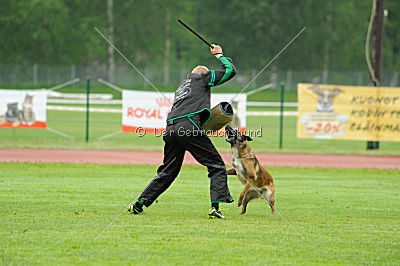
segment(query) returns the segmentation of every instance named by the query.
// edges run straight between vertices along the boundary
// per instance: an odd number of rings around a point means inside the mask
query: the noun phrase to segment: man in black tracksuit
[[[188,150],[197,161],[208,168],[208,175],[210,179],[210,185],[211,209],[209,213],[209,218],[225,218],[219,210],[219,203],[231,203],[233,201],[228,188],[226,170],[224,162],[209,138],[201,129],[202,125],[208,122],[211,115],[210,107],[211,87],[219,85],[231,79],[236,73],[235,68],[230,58],[223,56],[221,47],[217,45],[213,45],[211,52],[220,62],[222,66],[221,70],[210,70],[203,66],[197,66],[187,78],[181,84],[176,91],[173,106],[167,118],[167,126],[163,138],[165,143],[163,164],[158,168],[157,175],[148,185],[138,198],[137,202],[128,208],[129,211],[135,214],[141,214],[143,205],[149,207],[157,198],[161,194],[170,186],[179,173],[184,159],[185,152]]]

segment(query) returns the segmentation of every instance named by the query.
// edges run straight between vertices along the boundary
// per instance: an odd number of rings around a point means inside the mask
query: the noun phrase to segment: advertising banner
[[[163,95],[157,92],[147,92],[141,91],[123,90],[122,95],[123,108],[122,127],[123,132],[146,133],[159,133],[165,130],[167,116],[172,106],[174,98],[174,93],[163,93]],[[211,94],[211,107],[213,107],[220,102],[230,102],[233,97],[235,99],[231,102],[235,114],[232,122],[231,123],[233,127],[238,127],[242,130],[245,130],[246,126],[246,94],[241,94],[237,95],[232,93]]]
[[[43,90],[0,90],[0,128],[46,128],[46,118],[47,96],[47,91]]]
[[[378,141],[400,141],[400,88],[388,87],[358,86],[326,85],[322,84],[298,84],[298,109],[297,134],[298,138],[340,139],[355,140]]]

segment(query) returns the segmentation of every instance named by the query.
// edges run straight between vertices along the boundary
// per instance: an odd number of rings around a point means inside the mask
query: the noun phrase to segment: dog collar
[[[254,158],[254,153],[250,152],[252,153],[247,154],[247,155],[235,157],[235,158],[240,159],[250,158]]]

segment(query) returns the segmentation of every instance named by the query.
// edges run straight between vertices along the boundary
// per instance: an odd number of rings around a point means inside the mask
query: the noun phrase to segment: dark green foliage
[[[220,44],[224,47],[225,53],[235,58],[240,69],[258,69],[264,65],[298,32],[305,26],[307,31],[273,64],[275,69],[320,70],[326,68],[333,70],[366,70],[364,54],[364,45],[371,9],[372,1],[360,0],[356,1],[338,0],[283,0],[253,1],[231,0],[214,1],[210,0],[201,1],[121,0],[114,0],[115,44],[140,66],[158,67],[162,64],[166,37],[165,24],[170,23],[171,55],[169,60],[172,67],[191,66],[209,58],[208,48],[177,23],[175,19],[180,18],[196,29],[209,40]],[[79,64],[106,63],[107,55],[107,45],[94,30],[95,26],[107,35],[106,0],[83,1],[73,0],[2,0],[0,14],[0,63]],[[384,47],[384,71],[399,71],[400,34],[399,1],[387,0],[388,17],[386,17]],[[167,10],[171,15],[169,20],[166,15]],[[120,57],[116,55],[116,61],[122,61]]]

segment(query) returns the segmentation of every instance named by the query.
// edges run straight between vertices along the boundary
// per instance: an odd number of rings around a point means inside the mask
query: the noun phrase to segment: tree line
[[[261,69],[270,60],[305,26],[306,30],[280,56],[271,67],[278,69],[307,70],[366,70],[364,45],[372,6],[372,0],[264,0],[257,1],[229,0],[204,0],[200,1],[186,0],[2,0],[0,12],[0,63],[36,63],[54,65],[78,64],[83,65],[96,63],[105,64],[122,63],[123,59],[114,52],[112,63],[107,44],[94,29],[96,27],[106,36],[112,39],[115,44],[135,65],[142,66],[159,67],[161,71],[168,71],[174,67],[188,67],[200,63],[207,64],[211,61],[208,48],[178,23],[178,17],[193,27],[209,40],[222,46],[226,55],[234,58],[237,65],[244,69]],[[383,70],[400,71],[400,1],[386,0]]]

